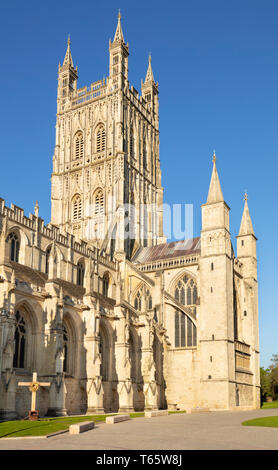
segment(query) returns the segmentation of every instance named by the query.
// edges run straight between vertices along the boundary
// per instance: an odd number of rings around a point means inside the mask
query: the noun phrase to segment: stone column
[[[119,412],[134,412],[133,397],[133,390],[131,378],[131,362],[129,356],[129,336],[130,334],[129,329],[130,327],[126,312],[119,307],[115,307],[115,311],[119,319],[116,324],[116,342],[115,346],[116,358],[116,368],[118,379],[119,410]]]
[[[100,318],[97,312],[95,299],[90,296],[86,296],[84,300],[87,306],[88,304],[88,309],[83,312],[83,319],[85,328],[84,345],[86,352],[86,379],[87,401],[87,414],[96,413],[104,413],[104,408],[103,404],[104,396],[104,392],[102,382],[102,378],[100,374],[101,359],[100,354],[100,349],[99,345],[100,341],[99,332],[99,322]]]
[[[6,300],[0,312],[0,370],[1,374],[0,387],[0,418],[7,420],[17,418],[16,405],[16,396],[17,382],[13,368],[14,340],[14,316],[10,314],[7,302]]]
[[[142,372],[144,384],[144,388],[143,389],[145,397],[145,409],[147,410],[158,409],[159,397],[159,391],[158,386],[155,379],[155,366],[153,349],[154,337],[154,328],[151,322],[147,318],[147,322],[145,322],[145,327],[141,329],[142,351]]]
[[[47,414],[49,416],[64,416],[68,413],[65,407],[65,385],[63,369],[64,352],[63,349],[63,293],[59,286],[53,282],[46,283],[46,289],[49,294],[45,301],[45,310],[47,317],[47,323],[45,329],[45,333],[47,340],[47,345],[45,353],[46,374],[45,377],[48,378],[51,383],[49,395],[49,406]]]

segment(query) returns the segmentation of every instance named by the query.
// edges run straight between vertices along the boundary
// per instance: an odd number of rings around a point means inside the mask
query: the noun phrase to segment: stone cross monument
[[[31,410],[29,410],[29,420],[37,420],[39,416],[38,412],[36,409],[36,394],[40,387],[41,386],[48,386],[52,385],[48,382],[38,382],[37,379],[37,373],[33,371],[33,378],[32,382],[19,382],[18,385],[21,386],[29,386],[29,390],[30,390],[32,394],[31,401]]]

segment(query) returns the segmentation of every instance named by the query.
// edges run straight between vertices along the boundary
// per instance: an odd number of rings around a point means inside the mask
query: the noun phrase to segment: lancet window
[[[73,221],[76,221],[81,219],[82,215],[82,204],[81,195],[80,197],[78,193],[74,198],[73,201],[72,215]]]
[[[14,348],[13,367],[20,369],[22,369],[25,367],[26,345],[26,326],[25,321],[22,315],[18,309],[15,315],[15,323],[14,344]]]
[[[103,125],[102,125],[98,127],[96,137],[96,151],[99,152],[103,152],[105,149],[106,139],[106,135],[105,130]]]
[[[75,137],[75,159],[80,158],[82,158],[84,155],[84,140],[82,132],[78,132]]]
[[[18,263],[19,253],[19,249],[20,245],[18,235],[17,237],[16,233],[12,232],[13,233],[10,233],[7,239],[7,241],[10,245],[10,260],[12,261],[16,261],[16,263]]]

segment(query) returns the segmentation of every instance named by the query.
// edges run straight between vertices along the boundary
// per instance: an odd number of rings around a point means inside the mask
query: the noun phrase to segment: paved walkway
[[[95,429],[78,435],[63,434],[47,439],[37,439],[31,438],[8,440],[0,439],[0,450],[8,449],[25,450],[109,450],[179,450],[208,450],[253,450],[278,449],[278,428],[252,427],[241,426],[242,421],[265,416],[278,416],[278,409],[237,412],[217,412],[194,414],[178,414],[153,418],[138,418],[113,425],[102,423],[96,425]]]

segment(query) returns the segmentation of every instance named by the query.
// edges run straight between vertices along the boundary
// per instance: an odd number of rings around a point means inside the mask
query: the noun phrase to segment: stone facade
[[[73,64],[69,41],[63,65],[59,65],[56,136],[53,164],[51,201],[52,207],[51,223],[46,226],[40,217],[38,203],[33,214],[26,218],[22,209],[14,205],[8,208],[0,198],[0,415],[3,419],[27,416],[30,405],[30,393],[26,387],[19,387],[17,382],[30,381],[34,370],[40,381],[50,382],[51,386],[39,389],[38,408],[41,415],[54,415],[160,409],[186,409],[203,408],[224,410],[236,408],[258,408],[260,404],[256,241],[246,198],[237,244],[237,258],[232,247],[229,224],[229,208],[224,200],[214,158],[212,176],[206,203],[202,207],[202,229],[200,237],[179,242],[166,243],[163,233],[163,196],[159,156],[158,84],[154,80],[150,58],[141,96],[128,82],[128,62],[129,48],[124,39],[119,15],[115,38],[109,43],[110,65],[108,78],[94,83],[88,88],[77,89],[77,69]]]

